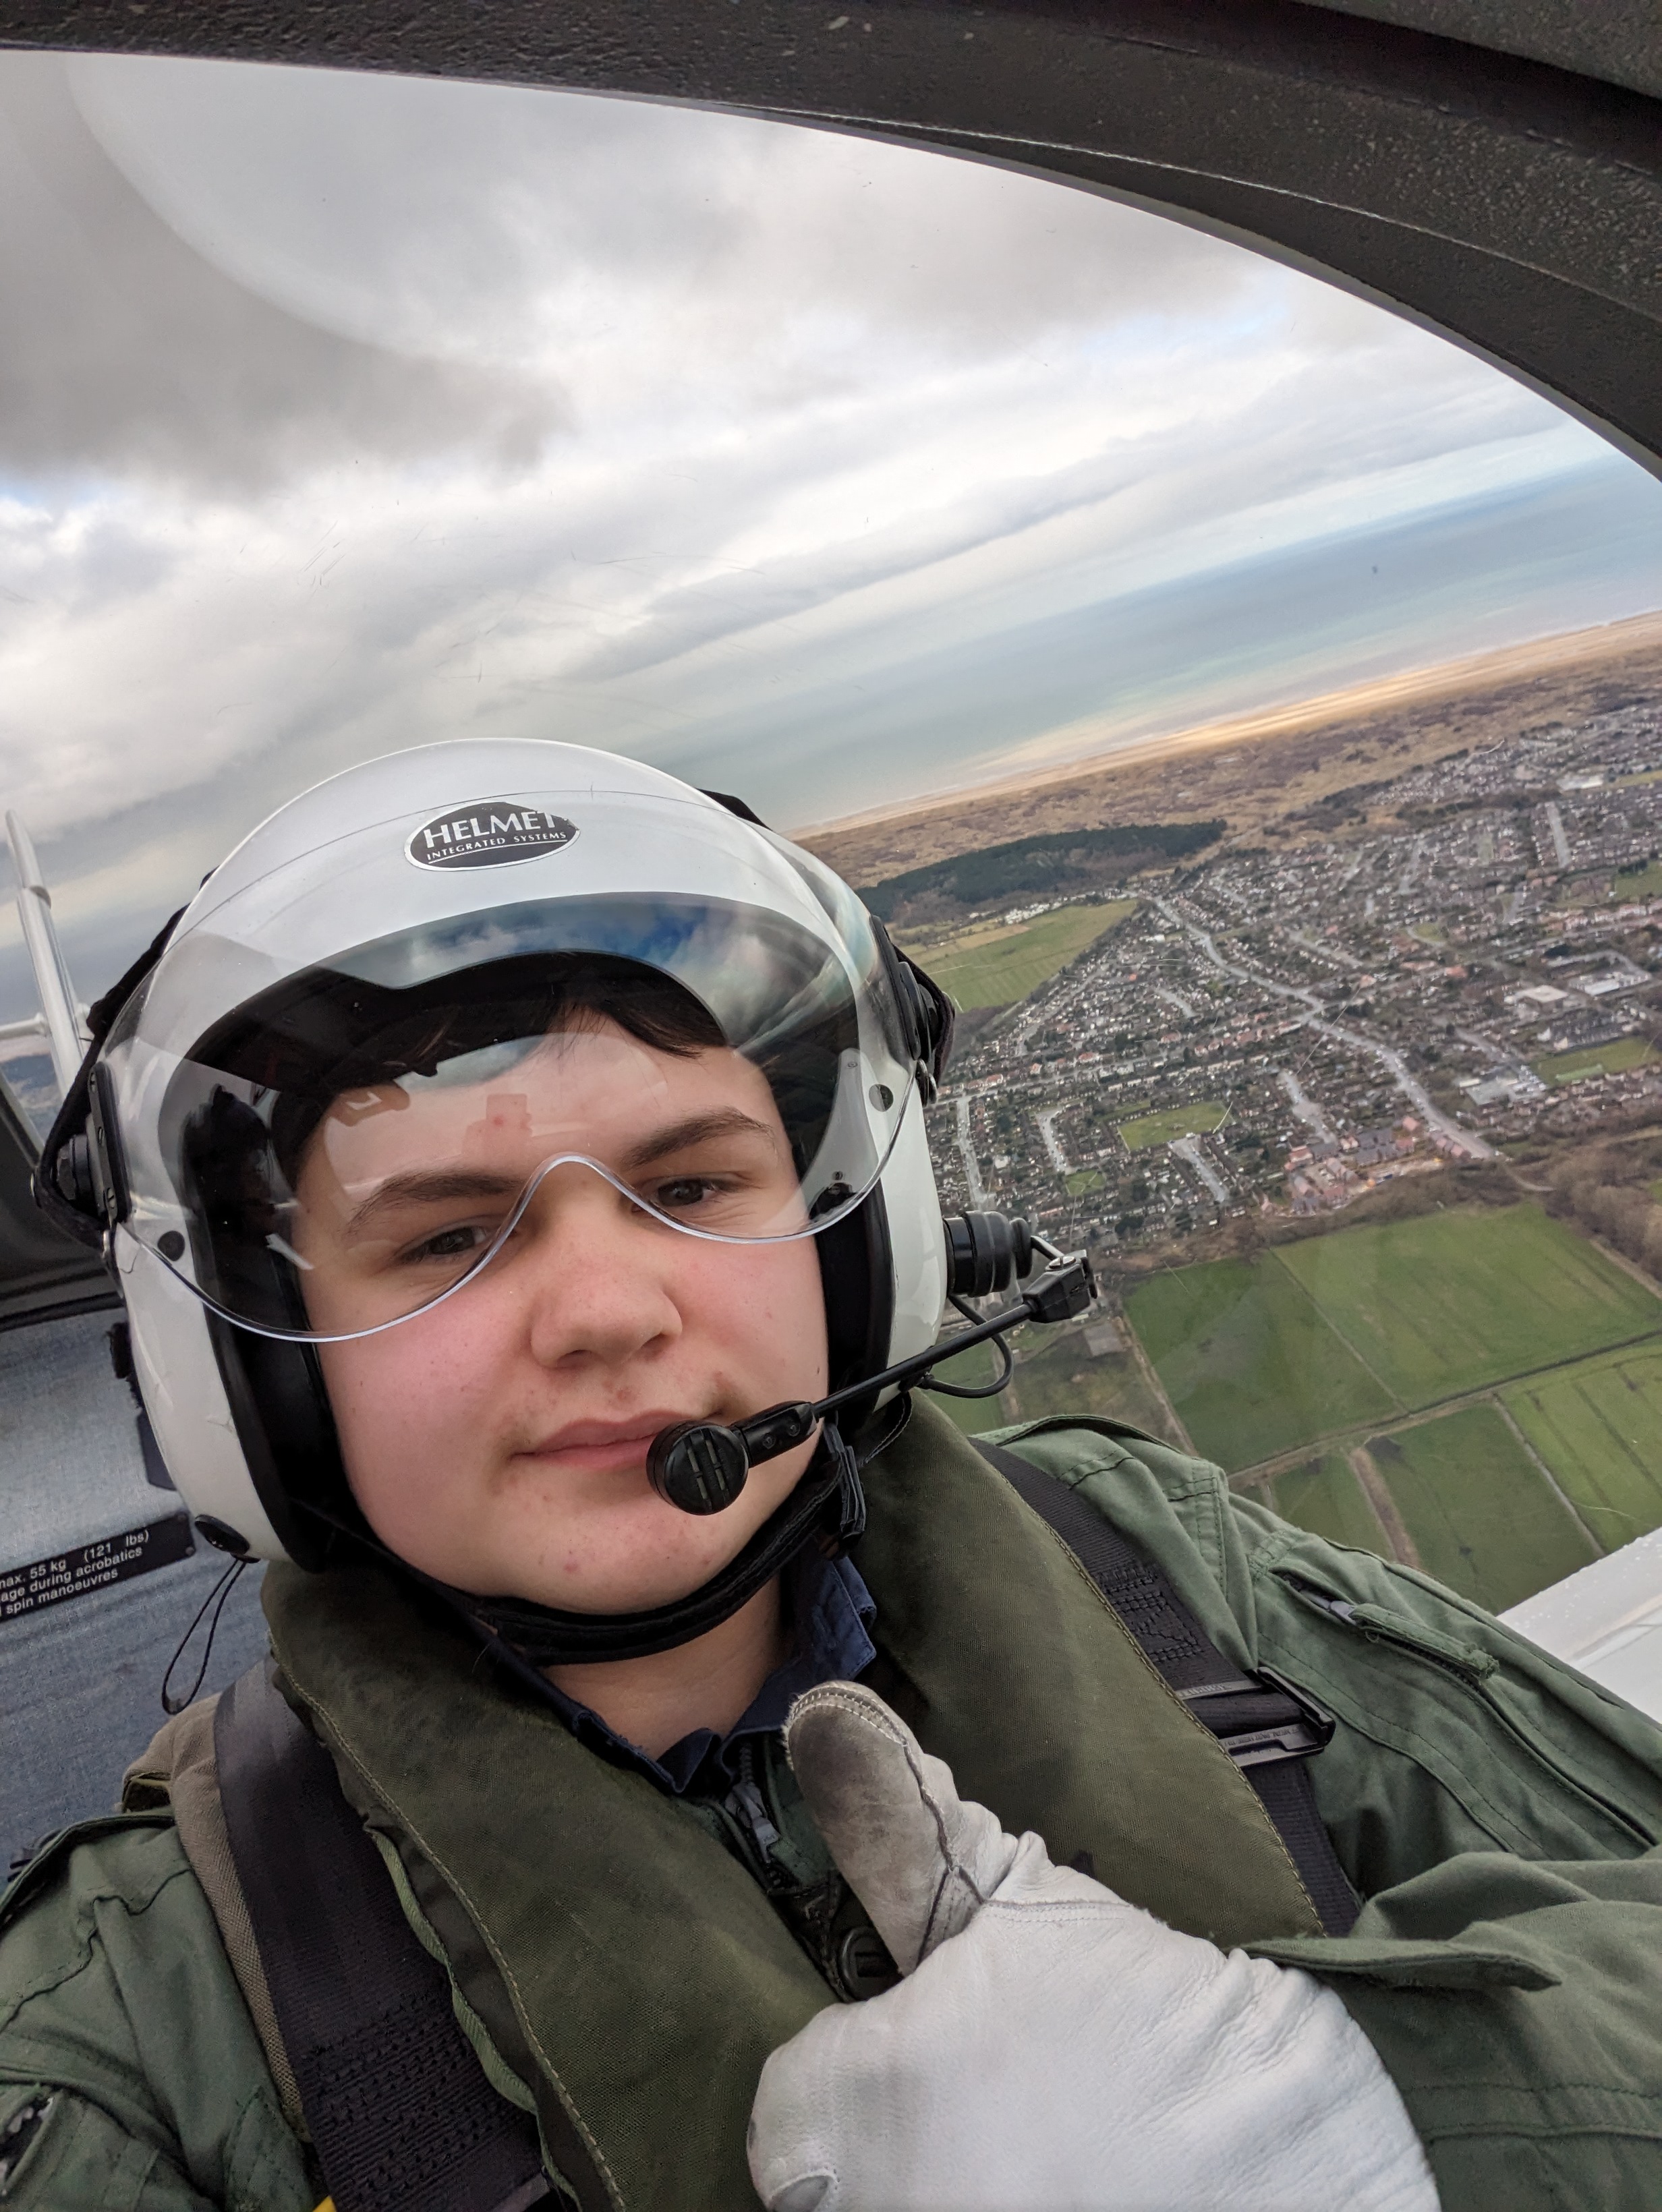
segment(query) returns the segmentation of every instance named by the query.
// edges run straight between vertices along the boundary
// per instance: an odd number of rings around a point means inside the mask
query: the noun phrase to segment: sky
[[[1070,756],[1086,726],[1096,747],[1662,605],[1662,485],[1501,372],[1340,289],[1151,213],[993,167],[807,129],[594,96],[213,63],[0,52],[0,797],[32,826],[81,991],[100,990],[222,854],[283,798],[361,758],[444,737],[551,736],[632,753],[795,828]],[[0,1020],[33,1008],[9,906],[0,915]]]

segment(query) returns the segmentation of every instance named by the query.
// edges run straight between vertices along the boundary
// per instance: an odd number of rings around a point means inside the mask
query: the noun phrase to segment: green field
[[[1580,1237],[1530,1204],[1495,1209],[1461,1208],[1379,1226],[1359,1226],[1283,1248],[1274,1256],[1312,1297],[1321,1314],[1404,1408],[1414,1409],[1618,1344],[1662,1327],[1662,1300]],[[1313,1411],[1301,1434],[1321,1434]]]
[[[1283,1518],[1335,1542],[1391,1558],[1391,1547],[1377,1516],[1344,1454],[1327,1453],[1279,1474],[1260,1493]]]
[[[1196,1447],[1234,1470],[1391,1416],[1580,1359],[1662,1328],[1662,1300],[1586,1241],[1530,1204],[1508,1207],[1452,1209],[1405,1221],[1339,1231],[1245,1260],[1205,1263],[1154,1274],[1129,1293],[1127,1315]],[[1662,1367],[1658,1370],[1659,1436],[1662,1436]]]
[[[1612,891],[1619,902],[1635,899],[1653,897],[1662,892],[1662,863],[1653,863],[1630,872],[1619,872],[1612,881]],[[1657,772],[1653,771],[1641,776],[1622,780],[1625,783],[1641,783],[1657,781]]]
[[[1043,1345],[1032,1358],[1023,1358],[1012,1384],[995,1400],[967,1401],[938,1397],[934,1400],[965,1433],[974,1435],[1023,1420],[1054,1414],[1096,1415],[1120,1420],[1177,1443],[1165,1410],[1133,1354],[1115,1352],[1093,1358],[1078,1332],[1070,1330],[1047,1344],[1031,1328],[1017,1339],[1024,1350]],[[977,1346],[941,1372],[948,1382],[977,1384],[990,1380],[995,1370],[988,1347]]]
[[[1605,1044],[1549,1055],[1531,1062],[1534,1073],[1550,1086],[1556,1087],[1592,1076],[1623,1073],[1652,1061],[1657,1056],[1647,1041],[1641,1036],[1625,1036]]]
[[[1662,1524],[1662,1343],[1652,1342],[1600,1357],[1517,1385],[1503,1395],[1513,1418],[1605,1548],[1613,1549]]]
[[[1099,1170],[1081,1170],[1070,1172],[1063,1179],[1069,1195],[1079,1196],[1103,1188],[1105,1178]]]
[[[1422,1570],[1492,1610],[1502,1610],[1589,1563],[1598,1554],[1585,1532],[1544,1480],[1498,1410],[1482,1404],[1370,1441],[1368,1449],[1415,1545]]]
[[[1259,1255],[1155,1273],[1128,1292],[1126,1316],[1196,1449],[1236,1472],[1303,1452],[1298,1462],[1250,1491],[1289,1520],[1336,1542],[1391,1556],[1391,1545],[1350,1455],[1361,1437],[1426,1571],[1497,1611],[1562,1578],[1594,1558],[1662,1523],[1662,1300],[1586,1240],[1528,1203],[1498,1208],[1464,1206],[1403,1221],[1336,1231]],[[1075,1329],[1050,1340],[1030,1328],[1013,1385],[995,1401],[951,1405],[953,1418],[970,1432],[1050,1414],[1100,1413],[1172,1435],[1165,1409],[1133,1354],[1091,1358]],[[1480,1391],[1495,1395],[1400,1427],[1416,1410]],[[969,1380],[991,1376],[990,1356],[979,1347],[960,1364]]]
[[[1399,1410],[1387,1392],[1336,1335],[1307,1294],[1273,1253],[1255,1261],[1224,1261],[1163,1272],[1140,1284],[1127,1297],[1127,1315],[1197,1449],[1229,1468],[1245,1468],[1319,1436],[1379,1420]]]
[[[984,923],[928,948],[917,947],[917,958],[964,1011],[1003,1007],[1026,996],[1135,909],[1135,899],[1062,907],[1015,927]]]
[[[1228,1108],[1215,1101],[1202,1101],[1170,1109],[1117,1124],[1117,1133],[1132,1151],[1163,1145],[1188,1135],[1210,1133],[1227,1118]]]

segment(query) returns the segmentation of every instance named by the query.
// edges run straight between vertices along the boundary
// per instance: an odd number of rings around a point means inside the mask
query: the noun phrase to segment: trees
[[[1586,1147],[1560,1161],[1549,1173],[1546,1210],[1558,1217],[1574,1219],[1626,1257],[1662,1277],[1662,1209],[1653,1195],[1656,1171],[1653,1145],[1616,1142]]]

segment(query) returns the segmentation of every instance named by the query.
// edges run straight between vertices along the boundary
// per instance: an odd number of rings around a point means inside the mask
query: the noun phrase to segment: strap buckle
[[[1311,1757],[1321,1751],[1335,1735],[1336,1720],[1279,1674],[1265,1668],[1260,1676],[1238,1675],[1178,1690],[1178,1695],[1219,1741],[1239,1769]]]

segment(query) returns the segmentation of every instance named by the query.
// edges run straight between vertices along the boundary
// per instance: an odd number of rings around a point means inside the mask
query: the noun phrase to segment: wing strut
[[[42,1035],[46,1037],[60,1096],[68,1094],[91,1039],[79,1015],[56,930],[50,893],[45,883],[30,834],[17,812],[7,811],[6,828],[17,878],[16,903],[25,945],[33,969],[41,1010],[40,1016],[22,1023],[6,1025],[1,1036]]]

